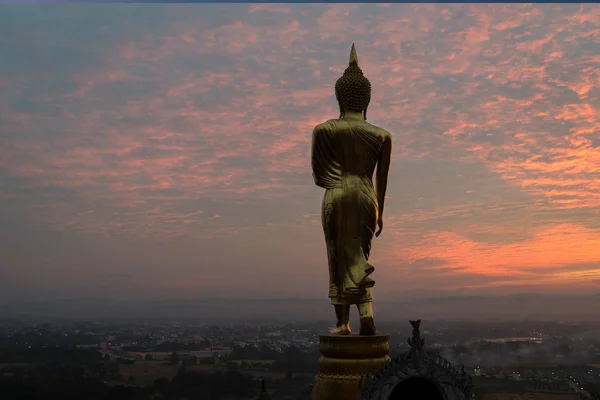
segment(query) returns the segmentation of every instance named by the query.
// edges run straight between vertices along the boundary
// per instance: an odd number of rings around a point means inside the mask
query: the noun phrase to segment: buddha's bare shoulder
[[[315,126],[314,133],[318,135],[319,134],[332,133],[339,131],[343,131],[347,128],[347,124],[345,124],[343,119],[331,119]],[[369,123],[365,121],[364,124],[360,124],[374,135],[383,139],[391,139],[391,134],[386,130],[375,125]]]
[[[332,119],[333,120],[328,120],[319,124],[315,126],[314,131],[317,132],[323,132],[330,131],[336,128],[336,120]]]
[[[390,132],[385,129],[382,128],[372,124],[368,124],[371,128],[373,133],[382,138],[382,139],[391,140],[392,136]]]
[[[333,135],[335,135],[339,128],[335,122],[337,120],[329,120],[315,126],[313,130],[313,138],[316,139],[319,137],[330,137]]]

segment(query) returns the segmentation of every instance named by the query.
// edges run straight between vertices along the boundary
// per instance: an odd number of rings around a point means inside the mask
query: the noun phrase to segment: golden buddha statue
[[[326,241],[329,269],[329,297],[334,307],[337,319],[336,328],[329,332],[335,335],[349,335],[351,331],[349,321],[350,305],[357,304],[360,317],[360,335],[376,335],[373,315],[371,290],[375,281],[369,277],[375,269],[368,262],[373,236],[379,236],[383,228],[383,213],[388,174],[391,160],[392,140],[389,132],[366,122],[372,86],[359,67],[356,50],[353,43],[348,67],[336,83],[335,92],[340,110],[340,117],[320,124],[314,128],[312,142],[312,170],[315,184],[325,189],[322,205],[322,223]],[[371,180],[376,168],[376,186]]]

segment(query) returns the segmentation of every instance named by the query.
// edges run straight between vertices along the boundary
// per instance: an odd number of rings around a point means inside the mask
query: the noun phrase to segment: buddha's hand
[[[379,227],[378,231],[375,233],[375,237],[379,237],[383,229],[383,219],[381,218],[379,218],[377,223]]]

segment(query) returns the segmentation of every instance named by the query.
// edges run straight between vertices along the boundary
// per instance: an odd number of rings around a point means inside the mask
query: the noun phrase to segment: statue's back
[[[358,306],[361,324],[360,335],[376,335],[373,316],[371,288],[376,284],[369,276],[375,268],[368,263],[372,238],[380,234],[383,227],[383,212],[392,148],[391,135],[386,131],[367,122],[367,110],[371,96],[371,85],[359,67],[356,51],[353,44],[348,67],[334,85],[341,116],[318,125],[313,130],[311,160],[314,182],[325,190],[321,207],[322,222],[327,249],[329,269],[329,296],[336,312],[336,327],[329,332],[336,335],[347,335],[351,332],[349,322],[349,306],[354,303]],[[375,173],[376,185],[372,182]]]
[[[332,188],[332,182],[337,188],[342,182],[342,178],[355,178],[367,179],[371,187],[373,173],[378,162],[386,139],[390,134],[386,131],[365,121],[341,119],[332,119],[316,127],[314,144],[318,147],[316,153],[323,155],[318,158],[319,164],[326,164],[322,170],[327,175],[323,181],[328,181],[330,185],[321,186],[327,188]]]

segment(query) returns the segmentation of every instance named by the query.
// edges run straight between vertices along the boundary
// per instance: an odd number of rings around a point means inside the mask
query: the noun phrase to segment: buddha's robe
[[[332,119],[315,127],[312,142],[312,169],[315,184],[325,189],[322,205],[322,223],[326,241],[329,269],[329,294],[332,304],[357,304],[372,301],[371,289],[375,282],[368,276],[374,271],[374,267],[368,263],[372,240],[377,227],[378,215],[377,195],[372,178],[386,139],[389,134],[384,130],[360,120]]]

